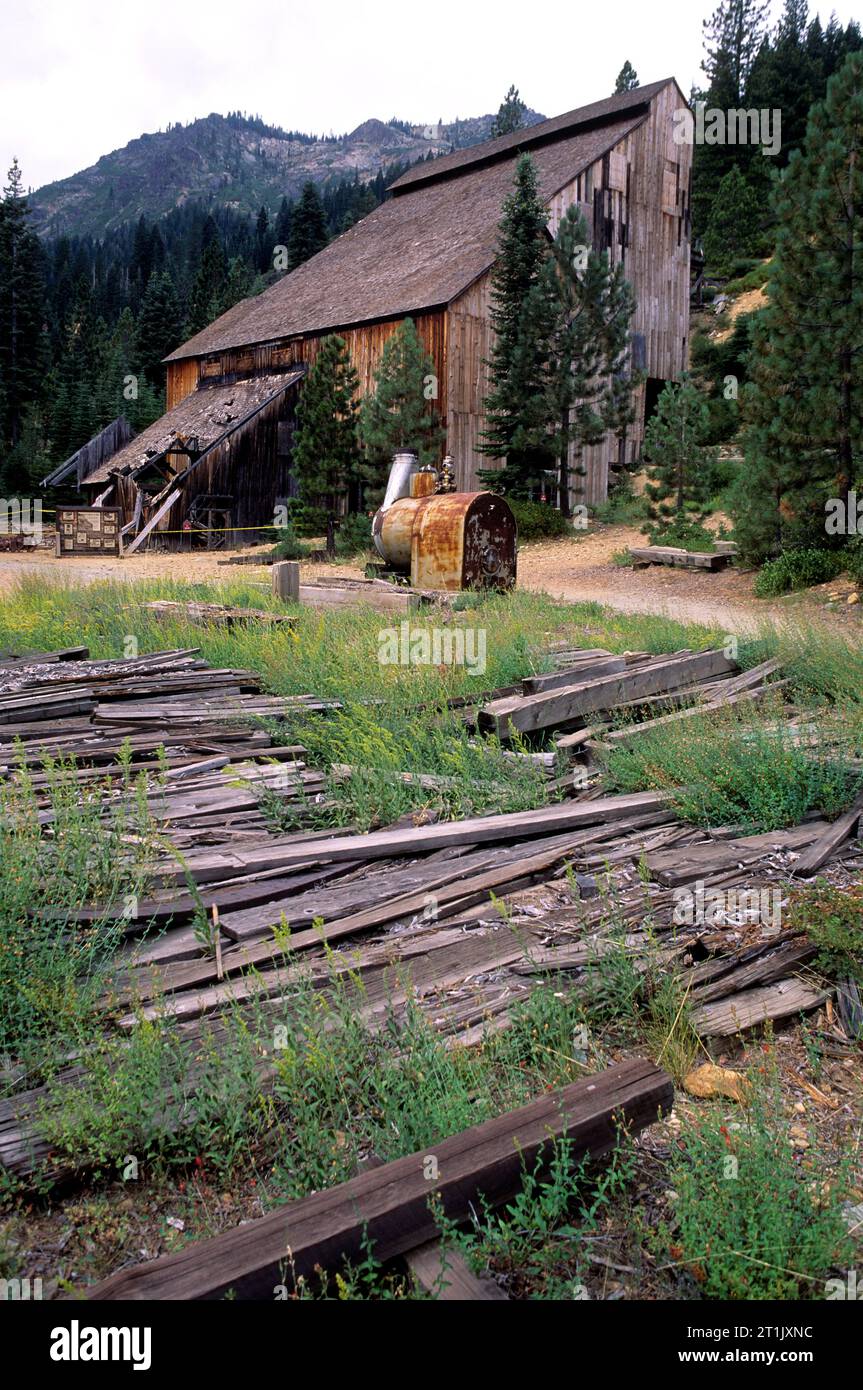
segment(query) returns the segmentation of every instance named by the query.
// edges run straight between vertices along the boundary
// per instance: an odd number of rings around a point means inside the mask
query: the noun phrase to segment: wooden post
[[[272,594],[285,602],[299,602],[299,563],[295,561],[281,561],[272,566]]]

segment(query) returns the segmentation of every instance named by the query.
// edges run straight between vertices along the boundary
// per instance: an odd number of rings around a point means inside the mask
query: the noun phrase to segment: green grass
[[[103,786],[78,784],[69,765],[50,764],[47,790],[39,797],[25,768],[19,770],[17,779],[0,785],[0,1053],[37,1069],[58,1064],[64,1053],[94,1032],[93,1004],[121,932],[121,924],[109,911],[142,892],[156,832],[145,803],[143,783],[127,772],[121,783],[125,803],[102,807]],[[95,902],[105,906],[105,916],[80,926],[73,920],[80,907]],[[47,835],[39,818],[44,800],[55,818]]]
[[[834,1163],[812,1134],[805,1168],[794,1155],[781,1095],[773,1078],[752,1076],[748,1104],[736,1111],[734,1123],[724,1121],[721,1109],[706,1108],[685,1121],[673,1153],[669,1184],[678,1195],[673,1207],[677,1226],[664,1237],[674,1263],[690,1276],[703,1297],[729,1300],[823,1298],[825,1282],[833,1270],[847,1266],[852,1252],[841,1209],[849,1181],[849,1165]]]
[[[662,725],[634,735],[603,755],[610,786],[617,791],[673,790],[675,809],[682,818],[701,826],[735,825],[755,833],[798,824],[807,812],[816,811],[831,819],[848,807],[863,783],[863,772],[850,761],[857,749],[855,730],[839,718],[824,720],[815,747],[798,746],[775,709],[775,724],[761,722],[771,715],[769,702],[755,717],[745,706],[734,706]]]

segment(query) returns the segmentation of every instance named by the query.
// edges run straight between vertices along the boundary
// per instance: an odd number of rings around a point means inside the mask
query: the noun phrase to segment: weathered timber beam
[[[574,1160],[587,1153],[596,1158],[615,1145],[619,1123],[636,1133],[670,1111],[674,1088],[670,1077],[647,1060],[635,1059],[619,1064],[403,1158],[377,1167],[333,1188],[314,1194],[223,1234],[147,1264],[125,1269],[86,1291],[91,1300],[185,1300],[218,1298],[230,1291],[243,1298],[272,1299],[287,1267],[287,1278],[313,1278],[316,1268],[334,1271],[347,1259],[360,1257],[367,1241],[379,1261],[402,1255],[439,1235],[430,1200],[433,1196],[451,1222],[465,1221],[480,1192],[492,1206],[507,1202],[519,1189],[523,1172],[549,1159],[553,1141],[567,1137]]]
[[[612,709],[626,701],[638,700],[737,670],[737,665],[720,650],[711,650],[684,657],[656,661],[633,670],[525,697],[516,697],[490,702],[479,713],[480,728],[489,729],[502,738],[509,738],[513,731],[528,732],[559,725],[596,711]]]

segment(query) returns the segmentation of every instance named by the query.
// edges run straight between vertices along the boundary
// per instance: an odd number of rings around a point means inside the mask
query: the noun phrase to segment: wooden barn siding
[[[645,337],[645,376],[666,379],[677,377],[688,365],[689,275],[689,190],[691,146],[673,144],[672,114],[682,99],[671,85],[654,100],[648,119],[564,188],[549,203],[549,227],[553,234],[569,205],[577,202],[585,218],[593,244],[608,250],[613,264],[622,262],[637,299],[632,331]],[[476,486],[477,469],[491,464],[476,448],[484,426],[481,409],[488,375],[482,364],[492,348],[489,321],[490,272],[453,301],[449,310],[450,332],[448,448],[457,460],[459,487]],[[618,458],[619,440],[613,434],[584,451],[585,478],[571,478],[571,501],[596,506],[607,497],[609,462]],[[635,418],[626,435],[626,459],[633,462],[643,445],[644,383],[634,391]],[[674,197],[663,206],[664,192]]]
[[[168,363],[167,392],[169,409],[196,388],[199,378],[205,381],[208,375],[220,376],[234,372],[259,375],[300,363],[313,364],[325,334],[317,334],[227,351],[207,357]],[[360,395],[370,392],[384,345],[403,320],[395,319],[348,329],[333,330],[346,341],[358,376]],[[442,310],[414,316],[419,336],[432,360],[438,381],[438,408],[442,419],[446,419],[446,313]]]
[[[490,294],[491,276],[488,272],[449,305],[447,380],[447,449],[455,461],[457,487],[461,490],[472,490],[478,485],[477,468],[494,467],[494,460],[481,454],[477,447],[484,425],[483,402],[488,390],[488,369],[485,364],[490,356],[493,334],[490,321]]]
[[[181,361],[169,363],[167,367],[166,394],[166,411],[170,411],[198,386],[200,364],[198,359],[189,359]]]

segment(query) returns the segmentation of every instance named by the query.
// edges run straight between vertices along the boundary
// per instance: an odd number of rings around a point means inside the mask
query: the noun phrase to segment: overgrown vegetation
[[[674,1193],[674,1227],[663,1232],[663,1243],[672,1260],[693,1280],[695,1289],[706,1298],[747,1300],[821,1298],[829,1273],[849,1259],[850,1242],[840,1206],[848,1181],[848,1163],[837,1167],[818,1148],[814,1134],[806,1168],[795,1157],[775,1073],[769,1066],[762,1077],[752,1072],[747,1101],[733,1124],[725,1121],[721,1112],[709,1110],[687,1121],[672,1159],[670,1178]]]
[[[681,817],[703,826],[737,825],[754,833],[797,824],[811,810],[832,819],[847,807],[863,785],[863,772],[853,763],[861,730],[842,719],[824,717],[811,746],[803,745],[781,719],[762,721],[743,706],[733,706],[654,727],[622,742],[604,757],[609,783],[620,791],[669,790]]]

